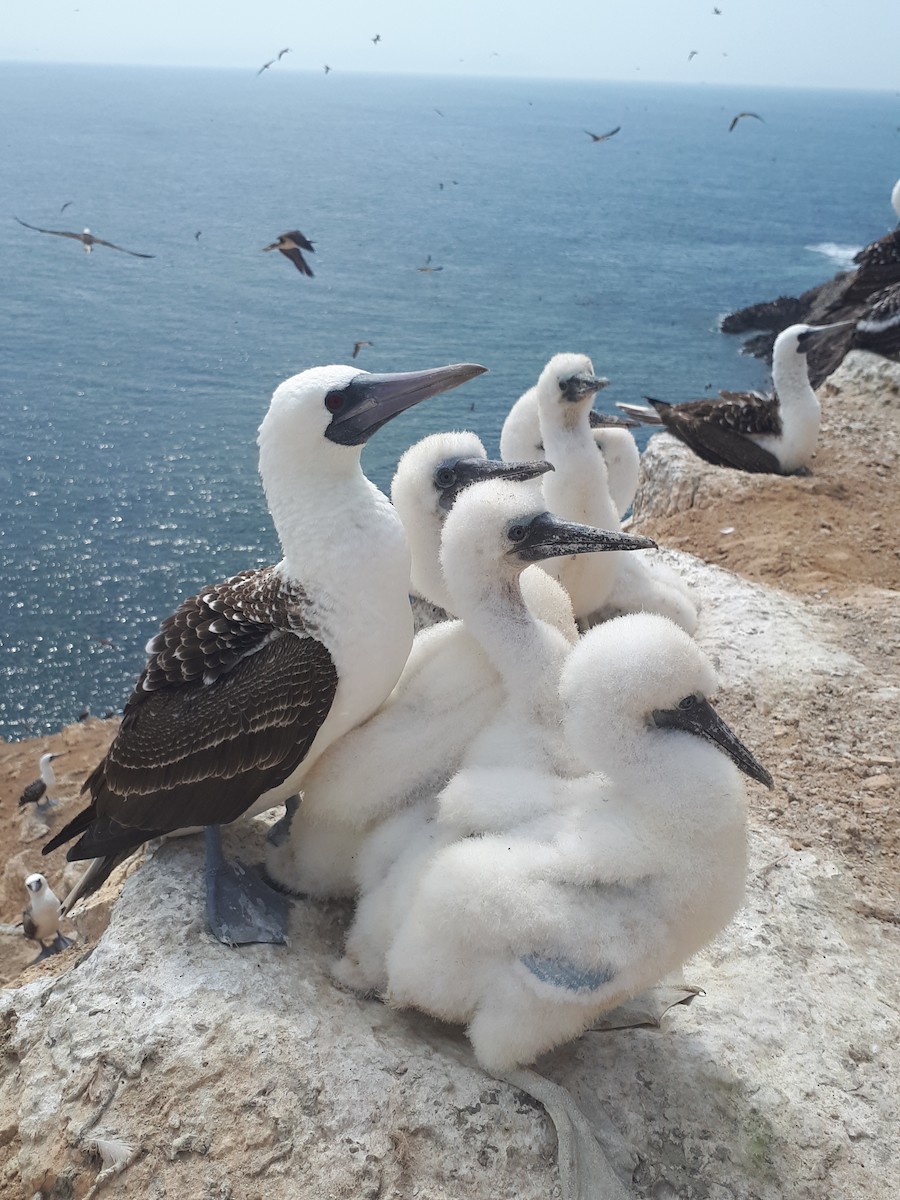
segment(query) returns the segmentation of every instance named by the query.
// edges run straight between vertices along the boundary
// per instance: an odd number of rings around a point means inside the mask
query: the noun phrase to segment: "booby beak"
[[[685,697],[677,709],[653,711],[652,718],[657,727],[678,729],[705,738],[727,754],[743,773],[763,784],[770,790],[775,786],[770,774],[748,750],[705,698],[701,696]],[[682,708],[689,700],[694,703]]]
[[[590,372],[582,372],[572,376],[561,384],[561,391],[567,400],[575,402],[587,395],[593,395],[609,385],[609,380],[604,377],[598,377]]]
[[[824,326],[810,326],[803,333],[799,335],[797,349],[799,353],[806,353],[808,342],[816,339],[821,335],[838,330],[855,326],[856,322],[851,320],[829,324]]]
[[[474,364],[453,364],[443,367],[415,372],[384,374],[361,372],[344,387],[330,392],[325,399],[326,406],[334,415],[324,435],[340,445],[360,445],[389,420],[427,398],[454,388],[487,371],[485,367]]]
[[[544,512],[531,519],[512,523],[508,530],[508,536],[513,544],[509,552],[528,562],[532,562],[569,555],[603,551],[623,551],[656,548],[656,543],[650,539],[614,531],[608,531],[581,524],[564,521],[548,512]]]
[[[42,881],[38,878],[33,880],[26,880],[26,887],[31,891],[36,893],[40,891],[42,886]]]
[[[516,481],[527,481],[554,469],[551,463],[544,461],[508,462],[473,457],[449,460],[438,468],[435,474],[435,482],[441,490],[438,504],[445,511],[449,511],[462,491],[473,484],[485,480],[501,478]]]
[[[639,427],[641,422],[631,419],[621,417],[611,414],[600,413],[592,408],[589,413],[589,421],[591,429],[602,428],[625,428],[630,429]]]

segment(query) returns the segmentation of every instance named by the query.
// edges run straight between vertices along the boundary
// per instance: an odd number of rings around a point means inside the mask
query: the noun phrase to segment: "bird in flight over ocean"
[[[281,234],[276,242],[263,248],[264,252],[278,250],[294,264],[298,271],[309,277],[313,277],[313,272],[300,251],[314,252],[314,246],[298,229]]]
[[[86,228],[80,233],[67,231],[57,231],[34,226],[13,216],[17,222],[27,228],[46,234],[64,237],[80,241],[83,245],[86,253],[91,253],[94,245],[102,245],[135,257],[148,258],[154,258],[154,255],[132,251],[90,234],[90,229]]]
[[[324,72],[326,75],[331,72],[331,67],[327,64],[325,64],[324,67]]]
[[[722,10],[717,7],[714,7],[712,11],[713,15],[721,15],[722,11]]]
[[[264,63],[257,72],[257,76],[261,75],[266,70],[281,60],[281,59],[286,53],[290,52],[290,48],[284,48],[278,53],[277,57]]]
[[[373,346],[373,342],[366,340],[359,340],[355,342],[351,357],[355,359],[362,348]]]
[[[378,44],[381,40],[381,34],[377,34],[371,39],[374,44]]]
[[[729,132],[733,131],[739,120],[743,118],[752,117],[764,123],[763,118],[754,112],[744,111],[734,116],[729,126]]]
[[[608,140],[620,131],[621,126],[618,126],[613,129],[603,134],[599,135],[585,129],[584,132],[591,138],[593,143],[599,143]]]
[[[695,50],[691,50],[689,53],[688,58],[688,62],[689,62],[699,53]]]
[[[72,206],[70,205],[74,202],[66,202],[61,206],[60,211],[60,215],[64,212],[67,207]]]
[[[430,266],[432,256],[429,254],[426,258],[426,264],[416,269],[420,272],[431,273],[444,270],[442,266]]]

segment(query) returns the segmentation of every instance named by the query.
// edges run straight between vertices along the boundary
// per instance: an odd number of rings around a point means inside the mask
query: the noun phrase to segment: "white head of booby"
[[[56,785],[56,779],[54,770],[52,766],[52,761],[61,755],[54,753],[46,753],[39,758],[39,770],[40,778],[49,789]]]
[[[891,204],[900,222],[900,179],[898,179],[893,188],[891,194]]]
[[[490,1072],[505,1073],[577,1034],[601,1012],[656,982],[721,931],[742,902],[746,865],[745,801],[740,771],[771,787],[771,778],[707,702],[716,680],[711,666],[687,635],[663,617],[635,614],[589,631],[570,655],[562,672],[561,688],[569,740],[594,773],[569,782],[536,776],[535,786],[556,786],[560,795],[557,809],[526,827],[448,846],[429,861],[387,957],[390,1000],[455,1021],[466,1021],[478,1059]]]
[[[640,454],[633,436],[630,431],[638,422],[603,414],[591,409],[590,424],[595,442],[606,463],[609,489],[620,518],[624,516],[633,503],[639,475]],[[500,452],[503,459],[511,461],[544,456],[545,450],[542,439],[538,411],[538,387],[531,387],[512,406],[504,422],[500,439]]]
[[[19,806],[23,807],[28,804],[33,803],[40,809],[56,804],[55,800],[51,795],[51,791],[56,787],[56,776],[51,762],[61,755],[54,753],[44,753],[39,760],[39,774],[38,778],[29,783],[19,798]]]

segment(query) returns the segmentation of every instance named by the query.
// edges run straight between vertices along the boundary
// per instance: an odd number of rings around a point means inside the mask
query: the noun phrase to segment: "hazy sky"
[[[0,60],[161,64],[255,69],[285,46],[292,48],[276,69],[321,71],[326,62],[335,70],[748,84],[900,90],[900,0],[547,0],[316,0],[28,0],[0,0]]]

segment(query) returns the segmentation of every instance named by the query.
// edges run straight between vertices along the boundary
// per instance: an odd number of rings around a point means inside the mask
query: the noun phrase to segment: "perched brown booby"
[[[263,252],[277,250],[292,262],[300,273],[313,278],[313,273],[300,250],[314,252],[314,246],[298,229],[281,234],[276,242],[263,248]]]
[[[86,253],[91,253],[94,245],[101,245],[136,257],[147,258],[154,258],[154,255],[132,251],[95,236],[86,228],[80,233],[68,231],[57,231],[34,226],[14,216],[15,220],[24,227],[46,234],[64,237],[80,241],[83,245]]]
[[[22,924],[24,935],[27,939],[37,942],[41,948],[38,956],[32,962],[39,962],[70,947],[73,943],[59,931],[60,911],[60,902],[50,887],[45,877],[39,873],[32,873],[25,880],[25,886],[29,894],[29,903],[22,916]]]
[[[890,357],[900,356],[900,282],[875,294],[863,317],[858,320],[852,339],[852,346]]]
[[[57,803],[50,793],[57,783],[51,761],[61,756],[57,753],[46,753],[39,758],[39,777],[28,784],[21,794],[18,803],[20,808],[32,803],[39,809],[48,807]]]
[[[245,571],[184,601],[147,645],[148,661],[127,704],[121,726],[107,754],[83,785],[91,803],[43,848],[45,854],[78,836],[67,858],[96,860],[65,902],[64,911],[103,882],[114,866],[147,840],[177,830],[207,827],[207,906],[212,930],[222,942],[284,941],[287,901],[241,865],[233,868],[222,859],[217,826],[292,798],[305,772],[331,742],[372,714],[397,682],[413,640],[413,622],[408,596],[410,556],[401,520],[387,499],[361,472],[360,455],[367,438],[389,420],[424,399],[460,385],[486,370],[478,365],[458,364],[412,373],[370,374],[348,366],[315,367],[278,386],[259,431],[260,474],[285,557],[277,565]]]
[[[677,405],[645,396],[655,411],[629,404],[618,403],[621,410],[649,424],[661,424],[707,462],[750,472],[788,474],[806,471],[815,450],[820,422],[819,402],[809,383],[806,355],[811,339],[848,324],[843,322],[825,326],[792,325],[780,333],[773,346],[773,393],[767,395],[757,392],[720,392],[719,397],[710,397]]]

